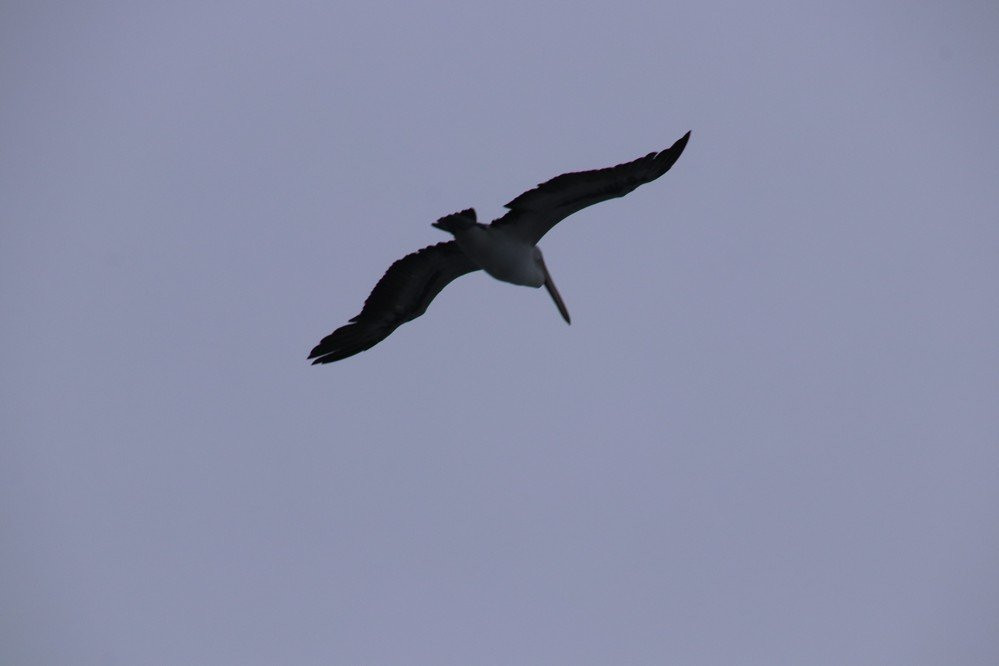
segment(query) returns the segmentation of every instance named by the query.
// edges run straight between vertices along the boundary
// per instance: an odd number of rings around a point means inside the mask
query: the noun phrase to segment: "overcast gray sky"
[[[0,8],[0,368],[0,662],[17,665],[334,664],[996,664],[999,647],[999,9],[995,2],[531,2],[21,2]],[[304,358],[316,341],[352,316],[391,261],[446,236],[429,226],[438,216],[473,205],[487,221],[513,196],[561,172],[609,166],[668,146],[690,128],[687,151],[663,179],[566,220],[542,241],[546,260],[574,317],[567,328],[545,294],[475,274],[452,283],[420,318],[368,352],[328,367],[310,367]]]

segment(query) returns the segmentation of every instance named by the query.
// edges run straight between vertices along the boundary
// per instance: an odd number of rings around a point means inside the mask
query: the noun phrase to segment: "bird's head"
[[[542,272],[544,281],[543,284],[556,305],[560,313],[567,324],[571,324],[570,316],[566,306],[559,293],[547,268],[541,250],[536,245],[533,249],[533,258],[535,263]]]

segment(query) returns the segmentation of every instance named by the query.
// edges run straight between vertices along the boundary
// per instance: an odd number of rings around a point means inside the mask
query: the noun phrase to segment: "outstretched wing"
[[[564,218],[586,207],[612,198],[624,196],[641,185],[653,181],[667,172],[680,156],[690,136],[689,131],[669,148],[613,167],[587,171],[569,173],[558,176],[518,196],[505,206],[511,210],[491,224],[497,226],[505,226],[523,240],[535,244],[554,226]]]
[[[461,250],[453,240],[429,246],[395,261],[378,282],[366,300],[361,312],[346,324],[324,338],[311,352],[308,358],[315,359],[312,364],[324,364],[343,359],[368,349],[387,337],[400,325],[422,315],[436,295],[451,281],[478,268]]]

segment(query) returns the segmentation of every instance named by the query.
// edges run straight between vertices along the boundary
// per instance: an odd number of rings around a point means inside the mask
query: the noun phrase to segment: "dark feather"
[[[454,240],[429,246],[395,261],[378,282],[366,300],[360,313],[322,340],[311,352],[308,358],[315,359],[312,364],[321,364],[340,360],[368,349],[384,339],[403,323],[421,316],[438,293],[451,281],[478,268],[460,249]]]
[[[505,206],[511,210],[491,225],[512,226],[512,231],[531,243],[537,243],[553,226],[566,217],[588,206],[613,198],[624,196],[643,184],[653,181],[668,171],[682,153],[690,135],[689,131],[669,148],[657,153],[651,153],[633,161],[602,169],[562,174],[545,182],[513,199]]]

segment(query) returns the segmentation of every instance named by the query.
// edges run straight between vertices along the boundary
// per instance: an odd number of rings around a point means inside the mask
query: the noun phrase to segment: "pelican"
[[[320,341],[308,355],[314,365],[335,362],[366,350],[383,340],[402,324],[421,316],[438,293],[453,280],[465,274],[482,269],[496,279],[518,285],[546,288],[566,323],[570,324],[570,316],[546,266],[538,242],[557,223],[581,209],[612,198],[621,197],[666,173],[681,155],[690,136],[689,131],[669,148],[613,167],[559,175],[518,196],[504,206],[509,210],[489,225],[477,223],[475,210],[471,208],[440,218],[433,226],[453,235],[454,239],[423,248],[394,262],[378,282],[366,300],[360,313]]]

